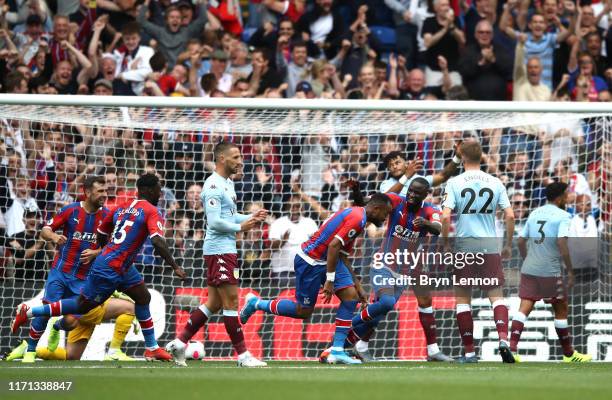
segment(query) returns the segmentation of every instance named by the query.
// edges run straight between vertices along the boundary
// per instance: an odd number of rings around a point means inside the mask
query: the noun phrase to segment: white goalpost
[[[336,210],[351,204],[347,179],[357,179],[364,194],[374,193],[390,175],[384,157],[395,150],[408,159],[423,159],[422,176],[439,172],[452,159],[455,144],[463,140],[479,140],[484,150],[482,167],[505,183],[517,219],[516,236],[530,211],[544,203],[542,187],[556,179],[570,184],[569,211],[574,215],[572,247],[578,278],[570,293],[570,325],[575,347],[597,360],[612,361],[612,280],[611,255],[612,221],[612,107],[605,103],[321,100],[17,95],[0,95],[0,206],[3,234],[0,265],[0,352],[19,343],[8,331],[15,306],[24,301],[39,302],[54,248],[38,244],[37,231],[61,207],[81,198],[83,177],[93,174],[105,175],[109,189],[109,207],[135,195],[135,179],[145,171],[159,173],[165,188],[159,207],[166,220],[166,233],[173,253],[190,277],[186,283],[174,278],[147,244],[136,263],[154,293],[153,318],[161,344],[171,340],[187,319],[190,312],[207,297],[202,245],[206,224],[199,194],[214,166],[212,150],[219,141],[232,141],[241,148],[245,162],[242,173],[234,177],[240,213],[266,207],[272,215],[261,227],[238,238],[242,301],[250,290],[264,297],[293,297],[292,255],[306,233],[291,226],[282,218],[293,213],[317,226]],[[275,360],[315,359],[327,345],[333,332],[333,317],[337,302],[330,305],[318,304],[311,320],[303,321],[258,313],[243,327],[249,350],[257,357]],[[407,290],[396,307],[379,326],[369,346],[378,359],[423,360],[427,354],[414,294]],[[538,302],[526,325],[518,350],[524,360],[557,360],[561,357],[550,305]],[[455,319],[455,303],[451,289],[435,292],[433,302],[440,348],[447,354],[458,357],[462,350]],[[497,335],[489,302],[476,290],[472,304],[476,351],[482,360],[497,360]],[[214,318],[193,339],[204,343],[206,357],[217,359],[231,358],[233,351],[220,319]],[[357,242],[351,261],[368,289],[372,254],[381,245],[380,233],[372,227]],[[520,258],[516,247],[512,258],[504,263],[505,294],[512,314],[517,311]],[[90,359],[101,359],[113,329],[106,323],[95,332],[85,356]],[[128,354],[142,351],[142,336],[131,333],[127,338]],[[434,188],[428,200],[440,205],[443,185]],[[33,248],[27,255],[14,244],[17,237]]]

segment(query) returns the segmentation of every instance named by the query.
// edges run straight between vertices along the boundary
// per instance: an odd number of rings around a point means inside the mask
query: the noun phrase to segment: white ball
[[[199,360],[200,359],[204,358],[205,355],[204,344],[198,341],[189,341],[187,345],[186,352],[185,354],[187,359]]]

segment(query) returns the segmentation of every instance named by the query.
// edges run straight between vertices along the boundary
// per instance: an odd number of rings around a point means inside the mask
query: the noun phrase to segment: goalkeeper
[[[135,361],[120,349],[132,325],[134,325],[134,332],[137,333],[139,328],[134,322],[135,314],[134,303],[128,296],[116,291],[107,301],[83,315],[79,318],[71,315],[62,318],[55,321],[51,329],[47,347],[36,347],[36,357],[46,360],[79,360],[82,356],[91,337],[97,325],[115,319],[115,325],[113,335],[109,347],[104,358],[105,361]],[[28,345],[25,339],[20,345],[11,351],[6,360],[10,361],[23,358]],[[58,347],[60,336],[59,332],[60,327],[68,331],[66,348]]]

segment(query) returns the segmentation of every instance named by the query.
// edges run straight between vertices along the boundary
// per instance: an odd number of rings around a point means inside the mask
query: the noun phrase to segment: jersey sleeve
[[[152,206],[153,207],[147,208],[146,222],[145,220],[150,239],[156,236],[164,237],[164,221],[160,213],[156,208]]]
[[[499,188],[500,194],[498,202],[499,206],[502,210],[511,207],[510,201],[505,187],[500,181],[498,186]]]
[[[456,201],[454,193],[454,189],[453,185],[452,180],[448,181],[444,189],[444,193],[443,202],[442,206],[445,208],[449,208],[452,210],[454,210],[456,206]]]
[[[429,222],[434,223],[441,224],[441,218],[440,213],[441,213],[438,207],[434,206],[430,206],[428,210],[428,218]]]
[[[60,229],[68,221],[69,217],[72,213],[73,209],[68,206],[65,206],[54,216],[46,222],[46,227],[48,227],[54,232]]]
[[[238,224],[240,224],[250,218],[250,215],[248,214],[244,214],[236,213],[235,216],[235,222]]]
[[[379,190],[381,193],[385,193],[396,183],[391,180],[393,179],[388,179],[381,182],[379,189]]]
[[[557,236],[558,238],[565,237],[569,237],[570,219],[570,217],[566,215],[566,216],[562,217],[562,218],[559,224],[557,232]]]
[[[394,193],[386,193],[386,194],[390,199],[392,203],[392,208],[394,209],[398,206],[405,200],[404,197],[401,196]]]
[[[97,232],[106,236],[110,235],[112,233],[114,226],[113,218],[116,210],[111,211],[113,212],[108,212],[101,222],[97,229]]]
[[[223,192],[218,188],[211,188],[209,187],[202,192],[201,197],[205,210],[208,226],[217,231],[222,232],[240,232],[241,228],[239,223],[236,223],[234,218],[231,220],[226,220],[222,218],[221,212],[223,197]]]
[[[350,243],[354,239],[360,234],[363,229],[361,225],[361,221],[362,219],[358,212],[357,213],[354,209],[345,219],[340,227],[336,233],[334,237],[338,239],[342,242],[343,248],[347,248]]]

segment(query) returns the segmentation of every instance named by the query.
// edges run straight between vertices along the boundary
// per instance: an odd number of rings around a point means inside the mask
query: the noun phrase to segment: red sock
[[[176,337],[183,342],[187,343],[195,334],[199,329],[203,327],[208,319],[208,316],[199,308],[190,314],[190,318],[184,326],[182,332]]]
[[[511,326],[510,347],[511,352],[516,352],[517,350],[518,343],[524,327],[524,323],[516,320],[517,319],[514,319]]]
[[[346,343],[347,344],[350,346],[354,345],[356,342],[360,340],[358,336],[355,333],[353,329],[351,329],[348,334],[347,336]]]
[[[496,301],[493,305],[493,310],[494,320],[499,337],[499,341],[500,340],[508,341],[508,309],[506,305],[501,301]]]
[[[229,310],[224,310],[223,315],[224,324],[227,332],[231,340],[232,344],[238,355],[242,354],[247,351],[245,343],[244,335],[242,329],[237,312]]]
[[[562,347],[564,356],[568,357],[572,355],[574,351],[571,341],[571,337],[569,331],[567,320],[555,320],[554,323],[557,334]]]
[[[465,353],[475,353],[473,334],[473,322],[470,305],[462,304],[458,304],[457,307],[457,317],[456,315],[459,330]]]
[[[419,317],[422,328],[426,338],[427,345],[429,345],[437,343],[436,321],[434,316],[432,307],[424,308],[419,308]]]

